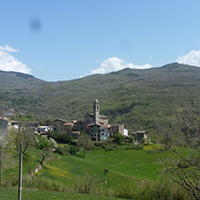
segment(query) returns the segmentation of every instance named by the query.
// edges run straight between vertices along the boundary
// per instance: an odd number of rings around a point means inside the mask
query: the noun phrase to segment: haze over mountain
[[[176,63],[172,63],[161,67],[142,70],[136,69],[127,69],[102,75],[98,74],[70,81],[48,82],[38,79],[30,75],[14,72],[8,72],[0,71],[0,111],[11,114],[14,116],[27,116],[33,119],[41,120],[61,118],[69,120],[82,119],[87,112],[91,112],[94,99],[98,99],[101,105],[100,110],[101,114],[108,116],[110,123],[124,123],[126,128],[131,131],[140,130],[147,130],[151,132],[160,132],[164,127],[168,127],[176,118],[177,111],[179,111],[186,105],[193,106],[198,113],[200,109],[200,68]]]

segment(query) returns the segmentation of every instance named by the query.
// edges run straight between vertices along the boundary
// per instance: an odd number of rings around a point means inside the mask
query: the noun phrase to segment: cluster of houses
[[[88,113],[85,115],[83,120],[74,120],[70,122],[66,120],[60,119],[52,120],[48,120],[45,122],[45,126],[40,126],[39,122],[27,122],[27,128],[33,132],[36,133],[40,134],[45,137],[48,136],[48,132],[51,131],[60,132],[64,132],[70,134],[76,139],[79,137],[82,132],[83,132],[87,133],[90,137],[92,141],[95,141],[106,140],[111,136],[112,136],[117,133],[124,135],[128,137],[128,132],[129,131],[124,128],[124,124],[109,124],[108,121],[108,117],[100,114],[100,105],[98,100],[93,101],[93,113]],[[1,129],[1,124],[3,124],[3,122],[7,121],[7,128],[4,127],[4,130],[8,130],[8,129],[12,128],[15,130],[19,130],[19,122],[17,121],[10,121],[9,123],[7,119],[0,118],[0,131]],[[147,138],[147,132],[145,131],[138,131],[131,134],[132,135],[140,140],[143,138]]]
[[[53,131],[62,132],[67,132],[67,133],[72,135],[74,138],[78,138],[81,133],[83,132],[87,133],[90,137],[92,141],[95,141],[106,140],[111,136],[117,133],[123,134],[128,132],[124,128],[124,124],[109,124],[108,121],[108,117],[100,114],[100,105],[98,100],[93,101],[93,113],[88,113],[84,116],[84,120],[74,120],[70,122],[61,119],[57,119],[53,121],[48,120],[46,123],[47,127],[51,127]],[[38,130],[40,134],[45,134],[41,128],[41,126]],[[42,127],[42,129],[44,128],[46,127]]]

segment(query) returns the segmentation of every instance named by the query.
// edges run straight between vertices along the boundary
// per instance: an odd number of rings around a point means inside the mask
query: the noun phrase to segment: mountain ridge
[[[92,111],[92,103],[94,99],[99,99],[101,106],[101,114],[109,116],[109,123],[124,123],[126,128],[131,131],[136,130],[147,130],[153,132],[157,132],[163,129],[162,126],[166,127],[176,116],[177,110],[179,110],[186,104],[193,107],[200,112],[200,68],[182,64],[172,63],[161,67],[146,69],[131,69],[127,68],[116,72],[112,72],[108,74],[97,74],[77,79],[66,81],[48,82],[38,79],[31,75],[25,75],[21,73],[13,72],[4,72],[0,71],[0,111],[5,112],[10,112],[14,115],[28,116],[35,119],[40,120],[63,118],[67,119],[68,121],[76,119],[83,119],[85,113]]]

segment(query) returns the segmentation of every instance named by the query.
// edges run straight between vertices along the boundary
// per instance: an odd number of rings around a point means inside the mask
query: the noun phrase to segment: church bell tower
[[[99,124],[100,123],[99,116],[100,108],[99,101],[96,99],[93,104],[94,107],[93,108],[94,122],[95,124]]]

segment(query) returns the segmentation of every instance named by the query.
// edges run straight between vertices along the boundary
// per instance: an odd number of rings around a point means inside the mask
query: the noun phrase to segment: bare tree
[[[47,158],[49,158],[51,150],[51,148],[44,148],[42,152],[41,153],[42,158],[41,159],[40,163],[43,167],[45,160],[47,160]]]
[[[196,110],[194,108],[187,105],[185,105],[183,109],[177,114],[179,122],[181,122],[181,128],[182,132],[184,132],[186,139],[187,143],[192,147],[194,148],[198,148],[200,145],[200,122],[199,113],[196,113],[195,115]]]
[[[75,182],[74,188],[76,192],[84,194],[89,194],[94,186],[94,184],[99,180],[94,176],[96,175],[91,175],[87,173],[85,173],[85,176],[77,176]]]
[[[188,151],[186,155],[182,153],[176,149],[172,149],[174,154],[163,162],[164,166],[165,172],[170,179],[174,181],[173,182],[177,184],[183,188],[192,195],[194,199],[199,200],[200,200],[200,154],[199,150],[200,144],[200,118],[198,117],[199,113],[192,107],[186,105],[182,110],[177,113],[178,119],[180,123],[181,121],[181,125],[180,127],[181,131],[185,134],[186,140],[190,147],[192,147],[190,155]]]
[[[19,146],[22,141],[23,146],[23,150],[22,153],[24,154],[28,147],[29,146],[35,143],[35,136],[33,132],[28,128],[24,127],[26,128],[24,128],[20,130],[15,133],[15,144],[17,148],[17,150],[19,150]]]
[[[194,198],[194,199],[199,200],[200,198],[200,153],[195,151],[195,156],[194,153],[186,158],[178,151],[179,150],[173,149],[174,155],[167,159],[163,162],[164,164],[165,172],[170,179],[174,181],[173,182],[177,184],[183,188],[190,193],[191,193]]]

